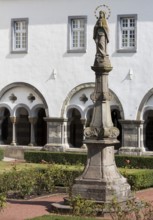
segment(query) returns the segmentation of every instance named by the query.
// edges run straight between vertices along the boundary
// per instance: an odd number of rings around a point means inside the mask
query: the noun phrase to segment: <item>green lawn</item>
[[[48,166],[49,164],[34,163],[30,163],[14,161],[9,162],[5,161],[0,161],[0,173],[2,173],[8,171],[9,171],[15,166],[17,170],[25,169],[36,168],[44,168]],[[136,171],[142,173],[140,172],[145,170],[143,169],[137,169],[119,168],[119,171],[124,172],[126,171],[128,174],[135,173]],[[76,169],[78,170],[78,164],[77,166],[73,165],[57,165],[56,163],[56,167],[57,166],[71,170],[72,168],[72,170]],[[83,170],[84,168],[85,167],[81,166],[79,168]]]
[[[33,168],[39,168],[43,167],[42,168],[47,166],[47,164],[42,164],[26,163],[13,161],[9,162],[11,161],[8,162],[4,161],[0,161],[0,173],[2,173],[6,171],[10,171],[14,166],[19,170],[21,169],[25,169],[28,168],[26,169]]]
[[[13,161],[9,162],[5,161],[0,161],[0,173],[6,172],[9,171],[15,166],[17,170],[25,169],[36,168],[44,168],[48,166],[48,164],[44,164],[32,163],[21,162]],[[57,166],[64,168],[64,167],[69,169],[70,170],[78,169],[78,167],[73,165],[70,166],[66,165],[57,165],[56,163],[56,167]],[[80,168],[83,169],[83,167]]]
[[[53,215],[46,215],[44,216],[38,217],[31,219],[26,219],[29,220],[95,220],[96,218],[79,217],[71,216],[67,216]],[[102,220],[106,220],[108,219],[104,219]]]

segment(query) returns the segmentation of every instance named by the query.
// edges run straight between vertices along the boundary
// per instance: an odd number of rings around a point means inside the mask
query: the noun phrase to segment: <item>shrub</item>
[[[0,211],[4,210],[3,209],[6,205],[6,197],[5,193],[0,193]]]
[[[19,198],[23,198],[30,195],[39,195],[43,193],[49,193],[53,191],[56,186],[62,186],[66,187],[70,198],[72,194],[72,187],[74,183],[76,177],[80,176],[82,174],[83,166],[78,165],[74,167],[66,166],[60,166],[53,164],[48,164],[48,166],[44,168],[33,168],[22,170],[17,170],[15,165],[11,171],[4,173],[0,175],[0,193],[4,193],[10,196],[13,194],[13,196],[15,195]],[[140,170],[136,169],[136,170],[121,169],[122,175],[126,177],[133,190],[137,190],[145,188],[152,187],[153,185],[153,170]]]
[[[135,156],[119,155],[115,155],[115,159],[117,167],[126,167],[130,168],[147,169],[153,169],[153,157],[145,156]],[[127,163],[128,162],[130,163]]]
[[[4,172],[4,173],[0,175],[0,193],[5,193],[9,196],[15,196],[18,198],[25,198],[26,196],[33,195],[39,195],[43,193],[49,193],[53,191],[56,185],[57,186],[63,186],[67,188],[70,196],[71,192],[72,186],[73,185],[75,178],[81,174],[81,168],[79,165],[77,171],[76,168],[70,170],[70,168],[69,167],[63,168],[62,166],[60,167],[54,164],[49,164],[46,168],[42,168],[38,169],[38,168],[33,169],[17,170],[15,165],[10,172]]]
[[[128,182],[131,186],[132,189],[134,190],[138,190],[151,187],[153,186],[153,170],[149,169],[148,170],[144,169],[146,170],[135,170],[135,171],[131,173],[129,171],[129,173],[124,171],[120,172],[122,173],[122,175],[126,177]]]
[[[1,174],[0,179],[0,192],[3,193],[3,192],[7,194],[7,195],[11,195],[12,194],[17,196],[18,197],[23,198],[28,195],[31,195],[33,192],[34,187],[36,183],[35,182],[35,172],[33,169],[18,171],[15,166],[14,166],[10,172],[8,172]]]
[[[82,171],[81,167],[80,166],[76,166],[78,167],[77,171],[76,169],[70,170],[67,168],[66,167],[63,171],[63,178],[62,176],[63,186],[65,186],[67,188],[67,192],[69,195],[70,198],[72,194],[72,187],[74,183],[76,178],[81,175]]]
[[[0,161],[3,160],[4,156],[4,150],[2,149],[0,149]]]
[[[139,202],[135,199],[128,200],[123,203],[119,202],[116,198],[112,199],[110,202],[106,203],[97,203],[93,200],[88,200],[84,199],[79,196],[75,196],[77,197],[72,198],[71,207],[72,205],[72,212],[74,215],[81,216],[103,216],[105,212],[106,214],[107,212],[107,216],[113,220],[149,220],[153,219],[153,204],[140,201]]]
[[[24,152],[24,159],[28,162],[38,163],[45,162],[45,161],[49,163],[64,164],[77,164],[82,163],[80,164],[85,164],[87,159],[87,155],[86,154],[76,153],[71,153],[59,152],[61,153],[56,152],[40,151],[26,151],[28,152]]]
[[[24,158],[27,162],[40,163],[44,161],[44,162],[60,164],[86,164],[87,158],[87,154],[83,153],[69,153],[63,152],[57,153],[59,152],[38,151],[28,151],[24,153]],[[119,155],[115,155],[115,159],[117,167],[121,167],[126,168],[124,167],[131,168],[149,169],[153,169],[153,157],[141,156],[135,156]]]
[[[43,192],[47,192],[49,193],[53,191],[56,185],[58,185],[64,180],[62,179],[63,173],[63,169],[58,166],[54,165],[48,165],[47,168],[41,169],[37,169],[36,176],[36,182],[35,189],[35,193],[39,195],[40,194]]]
[[[97,215],[97,211],[96,204],[95,202],[91,200],[87,200],[81,197],[81,196],[77,196],[71,199],[72,213],[77,216],[95,216]]]

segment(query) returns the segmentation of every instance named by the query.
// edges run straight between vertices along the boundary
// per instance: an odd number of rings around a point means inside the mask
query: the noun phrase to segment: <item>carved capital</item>
[[[115,127],[105,128],[89,127],[87,127],[86,129],[85,127],[84,134],[87,139],[96,139],[100,140],[104,138],[115,138],[113,139],[117,138],[118,134],[119,136],[119,129]]]
[[[16,123],[17,122],[17,118],[13,116],[10,116],[10,119],[12,123]]]
[[[31,124],[35,124],[37,122],[37,118],[35,117],[29,117],[29,121]]]
[[[105,133],[106,137],[111,138],[117,138],[119,134],[119,129],[115,127],[113,127],[105,129]]]
[[[107,100],[110,101],[111,100],[111,96],[110,92],[105,92],[97,93],[93,92],[90,96],[90,97],[93,102],[99,101],[103,101]]]
[[[86,129],[85,127],[84,134],[87,139],[92,139],[90,138],[96,139],[98,136],[99,132],[99,128],[93,127],[87,127]]]

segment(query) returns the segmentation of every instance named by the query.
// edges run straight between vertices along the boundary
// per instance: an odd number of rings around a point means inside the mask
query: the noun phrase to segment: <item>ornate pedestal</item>
[[[130,187],[126,180],[118,171],[115,163],[114,156],[114,149],[113,144],[115,144],[115,142],[110,139],[106,139],[108,140],[96,141],[86,141],[86,144],[88,148],[88,155],[87,164],[85,169],[83,173],[80,177],[76,178],[75,183],[73,186],[72,192],[73,196],[79,195],[84,198],[87,199],[94,200],[97,202],[107,203],[112,201],[115,197],[119,202],[123,202],[131,198],[131,192]]]

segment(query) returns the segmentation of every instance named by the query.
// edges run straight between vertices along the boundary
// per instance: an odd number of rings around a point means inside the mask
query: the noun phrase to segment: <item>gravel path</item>
[[[0,214],[0,220],[24,220],[26,219],[44,215],[50,214],[51,208],[51,204],[52,202],[56,202],[63,201],[63,197],[67,196],[64,194],[54,194],[56,195],[52,195],[44,197],[37,198],[29,200],[9,200],[7,204],[7,206]],[[149,201],[153,201],[153,188],[149,188],[151,189],[148,189],[136,192],[136,197],[142,200]]]

